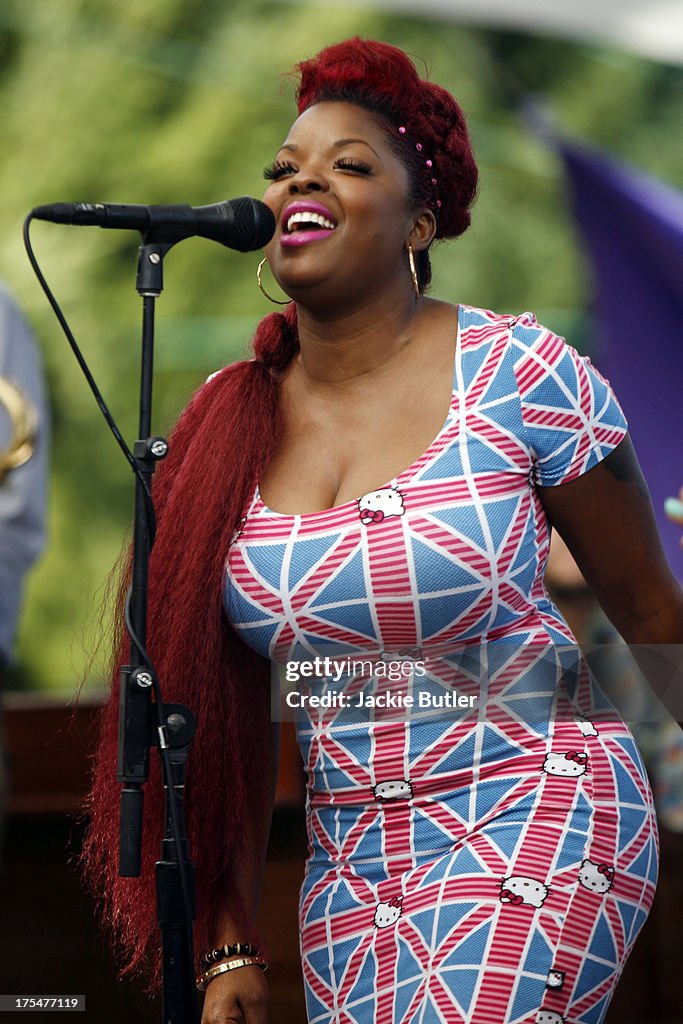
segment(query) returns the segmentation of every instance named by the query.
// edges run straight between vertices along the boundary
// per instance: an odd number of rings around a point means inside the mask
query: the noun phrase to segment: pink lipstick
[[[289,247],[304,245],[308,243],[326,238],[336,229],[337,221],[326,207],[314,201],[307,200],[294,202],[288,206],[282,218],[282,227],[280,241],[282,246]]]

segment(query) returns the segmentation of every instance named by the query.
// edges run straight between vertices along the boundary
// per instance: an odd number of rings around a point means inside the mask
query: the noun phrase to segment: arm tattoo
[[[649,504],[651,500],[649,491],[630,440],[626,437],[603,461],[603,465],[618,481],[626,483],[635,483],[639,493]]]

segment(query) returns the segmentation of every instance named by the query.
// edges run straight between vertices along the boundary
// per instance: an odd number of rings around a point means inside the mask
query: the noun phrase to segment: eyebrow
[[[381,159],[376,151],[366,140],[358,138],[346,138],[335,141],[334,148],[339,149],[354,143],[360,143],[370,148],[377,158]],[[295,144],[291,143],[284,143],[278,152],[284,149],[293,152],[297,151],[299,147]]]

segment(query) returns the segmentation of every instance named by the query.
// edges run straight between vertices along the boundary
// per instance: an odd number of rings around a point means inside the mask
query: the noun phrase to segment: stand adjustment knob
[[[169,449],[169,445],[165,438],[159,436],[155,436],[142,440],[135,440],[133,454],[137,459],[158,461],[166,456]]]
[[[148,690],[153,684],[154,680],[150,672],[143,668],[139,668],[132,671],[129,678],[130,686],[135,689]]]

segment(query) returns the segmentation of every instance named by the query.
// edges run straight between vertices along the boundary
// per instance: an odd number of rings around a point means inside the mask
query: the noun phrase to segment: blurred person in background
[[[157,531],[150,572],[149,649],[166,697],[196,709],[199,727],[187,771],[188,832],[197,867],[197,938],[204,1024],[263,1024],[267,1019],[266,957],[255,927],[277,771],[277,742],[271,719],[271,661],[297,664],[321,654],[375,661],[370,676],[315,677],[309,686],[329,706],[309,706],[296,731],[307,771],[309,856],[300,901],[300,942],[309,1021],[324,1024],[456,1020],[474,1024],[598,1024],[653,899],[657,873],[656,823],[651,789],[632,734],[603,699],[543,583],[551,524],[562,534],[615,626],[629,643],[683,640],[683,596],[666,563],[623,413],[608,384],[583,357],[530,314],[507,315],[428,297],[431,242],[460,236],[469,225],[478,176],[463,112],[451,94],[422,78],[406,54],[385,43],[352,39],[299,64],[298,116],[268,170],[265,197],[278,226],[265,254],[287,308],[260,321],[252,358],[221,370],[202,387],[181,416],[155,482]],[[157,964],[153,870],[162,834],[162,813],[148,819],[140,880],[117,877],[118,806],[113,786],[119,701],[115,669],[94,775],[85,858],[89,878],[132,968]],[[450,699],[455,686],[467,703],[446,713],[367,714],[349,722],[339,697],[390,696],[378,668],[388,657],[413,666],[407,688],[434,701]],[[121,624],[117,665],[127,661],[128,642]],[[158,780],[150,784],[148,800],[158,800]]]
[[[35,339],[20,310],[5,288],[0,285],[0,673],[4,673],[12,660],[26,574],[43,550],[46,540],[48,416],[41,362]]]
[[[671,521],[683,527],[683,487],[681,487],[677,497],[668,498],[665,503],[665,512]],[[680,546],[683,547],[683,537],[681,537]]]
[[[12,661],[26,574],[46,545],[48,442],[48,415],[40,356],[32,332],[16,303],[4,287],[0,286],[0,694]],[[4,756],[2,762],[2,790],[6,789]]]

